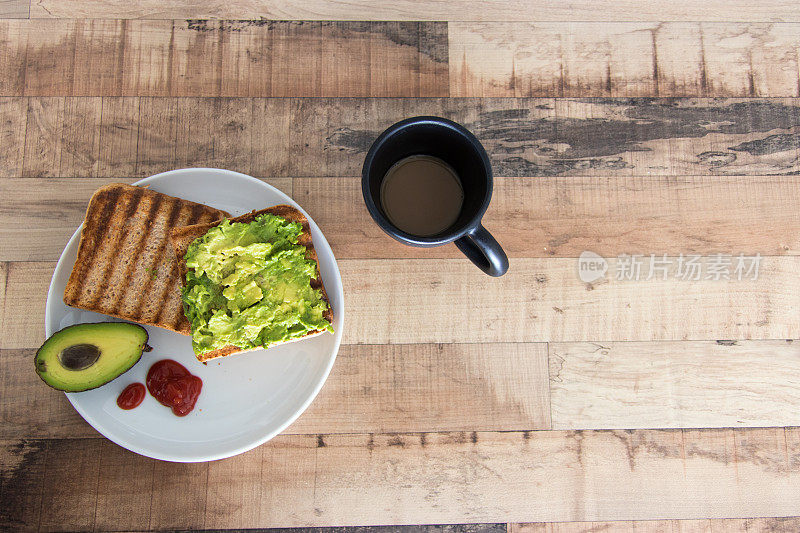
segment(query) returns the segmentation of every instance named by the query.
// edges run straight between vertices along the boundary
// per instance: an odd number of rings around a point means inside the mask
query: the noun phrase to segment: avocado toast
[[[185,314],[191,323],[193,346],[197,358],[202,361],[306,338],[332,330],[333,313],[323,285],[307,219],[299,210],[287,205],[280,205],[231,219],[172,229],[171,238],[183,287],[182,294]]]

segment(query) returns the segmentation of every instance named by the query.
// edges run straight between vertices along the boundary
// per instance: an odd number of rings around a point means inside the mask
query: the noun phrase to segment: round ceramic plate
[[[340,274],[330,246],[314,221],[287,195],[260,180],[235,172],[217,169],[196,168],[166,172],[136,182],[159,192],[223,209],[234,216],[280,204],[289,204],[301,210],[308,219],[323,281],[334,311],[334,334],[327,333],[301,341],[215,360],[203,366],[194,356],[189,337],[152,326],[147,327],[153,351],[146,353],[132,369],[115,380],[95,390],[65,394],[84,419],[108,439],[134,452],[157,459],[182,462],[196,462],[220,459],[247,451],[267,441],[290,425],[310,404],[321,388],[334,362],[340,342],[343,322],[343,294]],[[187,417],[178,417],[148,394],[141,406],[129,411],[118,408],[115,402],[119,394],[131,382],[144,383],[147,371],[155,361],[172,358],[203,379],[203,389],[195,408]],[[77,323],[111,321],[111,317],[68,307],[63,302],[63,293],[76,257],[81,228],[77,229],[62,253],[50,284],[46,308],[46,332],[48,336],[61,328]]]

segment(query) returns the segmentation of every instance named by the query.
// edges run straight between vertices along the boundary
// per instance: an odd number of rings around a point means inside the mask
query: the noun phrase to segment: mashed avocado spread
[[[323,314],[328,308],[319,289],[311,288],[310,281],[316,274],[316,262],[306,257],[306,247],[296,243],[303,230],[301,225],[270,214],[263,214],[249,224],[224,221],[190,244],[185,257],[187,270],[186,281],[182,294],[185,314],[192,327],[192,342],[195,353],[200,354],[230,345],[244,349],[269,346],[276,343],[302,337],[314,330],[334,330]]]

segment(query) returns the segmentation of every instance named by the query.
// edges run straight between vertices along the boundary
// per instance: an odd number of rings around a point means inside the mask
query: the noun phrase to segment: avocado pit
[[[58,355],[58,359],[62,366],[70,370],[79,371],[88,368],[97,362],[101,354],[101,350],[95,345],[86,343],[82,343],[69,346],[63,349]]]

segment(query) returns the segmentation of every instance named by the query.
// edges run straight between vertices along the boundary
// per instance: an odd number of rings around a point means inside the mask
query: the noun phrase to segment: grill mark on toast
[[[199,205],[194,205],[190,207],[190,216],[188,220],[186,225],[192,225],[196,223],[202,219],[206,213]]]
[[[112,261],[108,261],[102,270],[102,275],[100,276],[101,282],[96,292],[86,301],[86,305],[96,305],[107,289],[109,281],[109,272],[116,262]],[[123,223],[135,213],[145,192],[140,190],[133,193],[126,210],[122,218]],[[107,254],[113,256],[119,253],[118,247],[120,243],[127,234],[128,230],[124,229],[116,234],[116,240],[111,244]],[[95,245],[93,253],[90,257],[90,261],[94,259],[97,254],[99,246]],[[114,216],[112,215],[110,222],[114,222]]]
[[[113,305],[109,308],[110,312],[115,313],[119,311],[119,308],[126,299],[132,278],[131,272],[136,263],[136,259],[141,255],[142,251],[145,247],[148,239],[153,218],[157,214],[160,207],[163,202],[163,197],[157,196],[151,205],[145,223],[145,230],[141,234],[130,257],[123,276],[123,284],[116,300]],[[123,242],[129,231],[124,232],[119,242]],[[147,267],[154,267],[152,264]]]
[[[151,288],[156,280],[152,275],[145,277],[144,284],[139,293],[135,301],[136,303],[132,312],[132,316],[135,320],[142,319],[148,323],[153,323],[158,324],[158,321],[154,319],[152,312],[145,314],[146,303],[143,301],[147,296],[151,296]],[[175,216],[180,213],[182,207],[179,202],[173,201],[169,217],[165,221],[163,229],[166,234],[161,240],[158,246],[153,253],[153,258],[151,262],[151,267],[155,266],[163,254],[164,247],[168,241],[168,237],[171,226],[166,223],[167,221],[171,224],[174,220]],[[169,279],[167,279],[165,285],[168,290],[169,287]]]
[[[177,275],[176,269],[173,268],[166,279],[164,285],[157,298],[158,306],[155,310],[151,310],[149,317],[153,322],[178,331],[182,329],[182,323],[185,319],[181,305],[176,305],[175,298],[180,302],[179,294],[182,285]],[[169,244],[169,229],[181,225],[190,225],[204,219],[216,220],[215,215],[208,211],[207,206],[197,205],[192,205],[187,207],[189,212],[187,220],[180,224],[175,223],[181,218],[182,208],[171,214],[167,228],[167,234],[155,254],[160,257],[168,249],[169,253],[174,253]],[[170,316],[164,317],[165,310],[169,310]],[[152,285],[149,281],[148,288]]]
[[[156,257],[162,256],[165,252],[169,253],[169,236],[170,228],[174,227],[179,217],[183,207],[177,202],[175,202],[169,216],[165,231],[166,234],[156,253]],[[170,272],[163,289],[159,297],[159,306],[156,310],[153,321],[156,323],[161,323],[161,317],[164,307],[167,302],[167,296],[169,291],[176,288],[180,289],[180,285],[175,284],[174,267]],[[190,210],[193,214],[200,206],[192,206]],[[173,325],[173,322],[166,322],[166,324]]]
[[[67,304],[80,301],[84,283],[87,277],[88,271],[93,263],[96,255],[97,247],[97,238],[96,234],[91,234],[88,230],[87,224],[84,223],[79,247],[78,258],[83,254],[88,254],[78,267],[78,262],[71,275],[68,283],[69,301]],[[114,194],[107,190],[104,194],[91,201],[86,214],[87,221],[93,212],[100,211],[101,213],[98,224],[102,227],[107,225],[110,219],[113,215],[115,205],[113,201]]]

